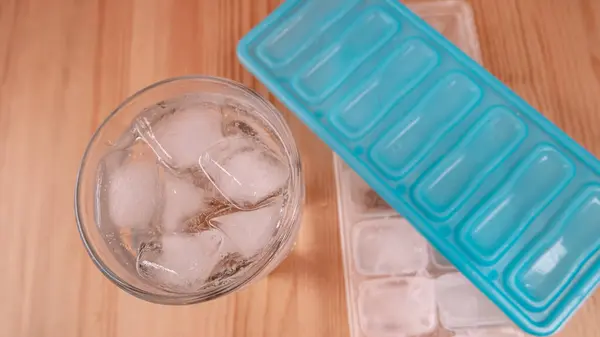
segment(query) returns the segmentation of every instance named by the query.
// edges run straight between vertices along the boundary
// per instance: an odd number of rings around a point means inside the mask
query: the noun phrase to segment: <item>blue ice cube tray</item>
[[[291,0],[284,3],[242,39],[238,46],[239,58],[277,97],[335,151],[393,207],[407,218],[434,246],[526,332],[537,335],[548,335],[558,330],[590,294],[599,281],[600,215],[600,165],[599,161],[494,77],[396,0]]]

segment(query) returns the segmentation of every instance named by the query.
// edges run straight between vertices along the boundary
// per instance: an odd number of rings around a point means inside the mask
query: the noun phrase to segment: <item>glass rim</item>
[[[90,152],[95,144],[100,133],[115,116],[130,103],[145,93],[171,83],[192,80],[228,86],[236,89],[262,104],[271,112],[283,128],[284,135],[291,144],[283,144],[293,176],[294,172],[299,175],[299,179],[289,178],[295,181],[297,193],[291,196],[301,204],[304,194],[304,188],[297,146],[285,121],[279,110],[269,101],[252,89],[238,82],[225,78],[207,75],[183,75],[160,80],[138,90],[124,99],[97,127],[90,138],[84,150],[76,176],[74,199],[74,213],[80,238],[89,257],[104,276],[117,286],[133,296],[152,303],[171,305],[188,305],[208,301],[233,292],[253,281],[275,258],[279,247],[284,246],[288,241],[293,239],[293,235],[284,235],[286,231],[282,230],[282,243],[276,247],[272,243],[270,254],[264,254],[259,258],[260,264],[251,270],[236,282],[232,282],[224,287],[218,287],[206,292],[201,290],[191,293],[179,293],[162,290],[164,293],[156,293],[145,290],[131,284],[115,273],[101,258],[91,242],[88,232],[84,223],[82,212],[82,197],[81,193],[82,177]],[[295,209],[289,216],[291,223],[300,216],[299,210]],[[292,158],[297,158],[297,167],[295,167]]]

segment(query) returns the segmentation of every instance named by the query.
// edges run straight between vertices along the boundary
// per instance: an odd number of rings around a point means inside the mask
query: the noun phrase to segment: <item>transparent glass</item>
[[[299,229],[304,193],[304,185],[298,151],[290,131],[281,114],[274,106],[252,90],[238,83],[226,79],[204,76],[188,76],[164,80],[141,90],[127,99],[115,110],[111,113],[95,132],[83,156],[77,178],[75,196],[75,213],[81,238],[90,257],[103,274],[120,288],[137,297],[152,302],[164,304],[193,304],[213,299],[233,292],[263,277],[279,265],[292,249]],[[136,136],[131,124],[139,115],[173,100],[199,94],[218,95],[226,100],[249,108],[250,117],[260,121],[268,130],[277,145],[283,161],[289,170],[289,177],[284,190],[285,200],[275,232],[264,248],[240,271],[214,282],[210,281],[192,293],[174,291],[159,287],[140,276],[137,270],[136,258],[118,236],[109,238],[100,228],[97,206],[98,174],[99,166],[105,155],[127,139]]]

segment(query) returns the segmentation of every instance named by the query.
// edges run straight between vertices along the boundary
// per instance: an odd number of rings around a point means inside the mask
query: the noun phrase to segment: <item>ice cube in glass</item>
[[[289,169],[278,155],[264,144],[251,137],[228,137],[217,143],[205,152],[200,159],[200,165],[202,169],[214,185],[229,202],[239,209],[251,209],[259,207],[261,203],[267,202],[272,198],[281,194],[289,178]]]
[[[197,167],[200,156],[211,146],[223,138],[222,129],[222,116],[219,106],[215,103],[203,101],[199,101],[183,98],[181,102],[158,113],[146,113],[136,118],[134,125],[142,139],[150,146],[162,162],[172,169],[179,171]]]
[[[158,242],[149,242],[141,249],[137,258],[137,266],[139,274],[151,282],[158,285],[167,290],[178,292],[191,292],[201,288],[219,261],[221,248],[224,240],[223,236],[218,230],[209,230],[193,234],[180,233],[163,235]]]

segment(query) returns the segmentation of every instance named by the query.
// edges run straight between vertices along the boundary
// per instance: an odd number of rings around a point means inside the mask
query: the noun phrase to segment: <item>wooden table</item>
[[[120,291],[102,276],[87,256],[78,236],[73,215],[73,190],[80,157],[93,130],[119,102],[139,88],[166,77],[195,73],[229,77],[254,88],[261,94],[271,96],[236,60],[235,45],[239,38],[278,5],[278,0],[0,0],[0,336],[173,337],[196,336],[286,336],[349,336],[330,150],[290,113],[285,113],[301,151],[307,183],[306,212],[296,251],[269,278],[239,293],[206,304],[184,307],[169,307],[147,304]],[[590,0],[470,0],[474,8],[486,66],[593,153],[600,157],[600,1]],[[560,336],[582,337],[600,334],[600,296],[589,300]]]

